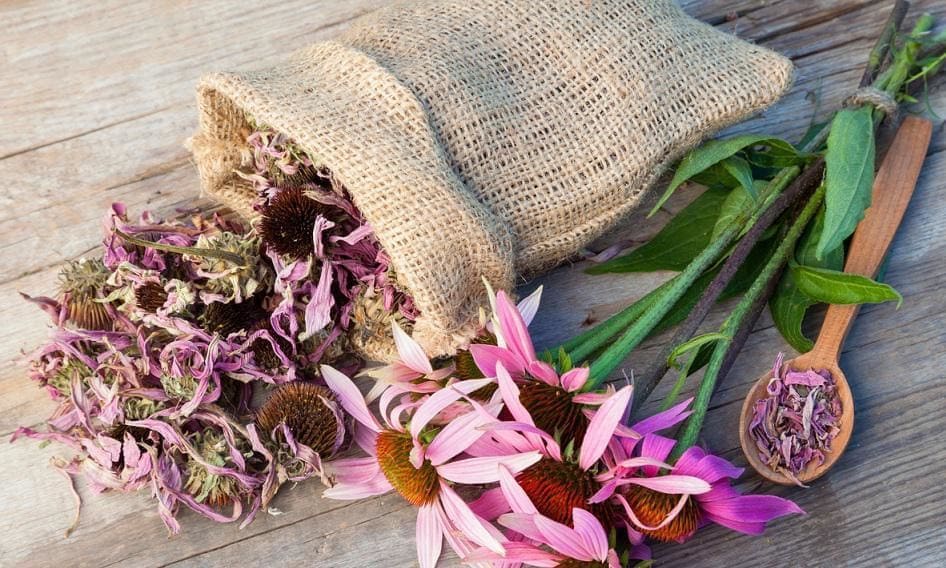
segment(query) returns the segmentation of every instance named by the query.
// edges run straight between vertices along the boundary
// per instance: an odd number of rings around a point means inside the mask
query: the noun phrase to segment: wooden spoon
[[[856,230],[851,242],[845,267],[845,272],[874,277],[879,269],[903,217],[916,185],[931,137],[932,125],[929,121],[910,116],[902,124],[875,178],[871,205]],[[829,305],[821,330],[812,350],[792,360],[786,361],[784,365],[796,370],[827,369],[835,380],[842,407],[838,435],[833,441],[823,464],[812,461],[797,477],[800,482],[807,483],[825,474],[841,456],[851,437],[854,421],[854,402],[848,382],[839,365],[839,358],[843,343],[858,312],[859,305]],[[773,470],[760,459],[754,440],[748,431],[756,401],[767,395],[766,387],[773,375],[768,371],[754,383],[743,404],[739,425],[741,446],[748,462],[761,476],[773,482],[785,485],[795,485],[794,481],[782,473]]]

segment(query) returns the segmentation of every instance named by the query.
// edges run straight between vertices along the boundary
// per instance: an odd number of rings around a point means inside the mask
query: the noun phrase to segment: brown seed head
[[[310,198],[299,187],[288,187],[279,191],[262,210],[262,217],[257,227],[264,244],[277,253],[295,259],[301,259],[314,252],[313,235],[316,219],[320,214],[331,220],[328,207]]]
[[[531,415],[537,427],[551,434],[559,433],[563,446],[570,441],[574,441],[576,445],[580,444],[586,433],[589,421],[582,411],[581,405],[572,401],[572,394],[559,387],[550,385],[536,380],[529,380],[520,384],[520,400]]]
[[[629,485],[629,490],[625,493],[625,497],[634,513],[641,522],[649,526],[656,526],[663,522],[679,501],[679,495],[661,493],[650,489],[635,485]],[[692,497],[688,497],[687,501],[680,513],[668,525],[652,531],[634,527],[641,532],[657,540],[668,542],[675,541],[693,534],[698,527],[701,519],[701,513],[699,507]]]
[[[578,508],[589,511],[604,523],[610,520],[611,507],[605,504],[592,505],[587,502],[601,487],[590,472],[584,471],[574,462],[561,462],[545,457],[540,461],[521,472],[516,479],[540,513],[553,520],[571,526],[573,522],[573,509]]]
[[[310,447],[325,458],[335,452],[339,429],[339,417],[325,402],[335,403],[334,394],[327,388],[309,383],[293,382],[278,387],[257,412],[255,420],[260,429],[270,436],[279,424],[285,423],[295,440]]]

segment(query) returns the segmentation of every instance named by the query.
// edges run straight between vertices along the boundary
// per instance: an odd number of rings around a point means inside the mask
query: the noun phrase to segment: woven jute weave
[[[667,167],[707,136],[773,103],[790,85],[793,69],[788,59],[699,23],[666,0],[439,0],[392,5],[361,18],[341,37],[297,50],[284,64],[254,72],[218,73],[203,77],[198,88],[200,126],[191,143],[205,192],[242,214],[252,216],[253,189],[233,172],[245,166],[248,117],[286,134],[309,153],[317,165],[327,167],[348,190],[390,256],[401,286],[412,295],[420,313],[413,334],[432,355],[449,353],[473,333],[478,307],[485,303],[484,277],[497,288],[512,289],[518,278],[533,275],[566,260],[632,210]]]

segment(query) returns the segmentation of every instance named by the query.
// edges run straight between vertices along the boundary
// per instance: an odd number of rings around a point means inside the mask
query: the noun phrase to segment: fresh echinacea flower
[[[658,540],[683,542],[691,537],[700,526],[713,522],[742,533],[757,535],[762,533],[767,522],[788,514],[804,514],[803,510],[791,501],[774,496],[762,495],[742,495],[730,486],[730,479],[738,478],[744,471],[722,458],[711,454],[698,447],[688,448],[672,466],[665,462],[677,441],[654,434],[646,434],[636,445],[635,456],[619,462],[614,469],[600,477],[612,477],[592,500],[598,502],[611,498],[622,506],[632,542],[644,535]],[[659,481],[674,476],[688,476],[702,481],[709,489],[698,491],[664,484]],[[670,475],[659,475],[662,470],[670,472]]]
[[[594,502],[589,501],[602,489],[596,474],[605,466],[600,460],[611,447],[618,442],[617,433],[626,429],[621,423],[632,394],[632,387],[628,386],[603,398],[601,405],[592,415],[586,432],[579,445],[569,443],[564,450],[552,435],[538,427],[530,413],[521,402],[519,388],[500,362],[496,368],[500,396],[513,421],[507,422],[494,420],[481,427],[487,433],[468,449],[469,454],[483,456],[507,455],[527,450],[536,451],[543,455],[540,460],[517,475],[517,481],[541,514],[563,524],[571,522],[573,508],[585,509],[607,524],[617,515],[613,504],[601,500]],[[493,518],[508,510],[509,505],[496,489],[486,491],[474,504],[474,509],[487,518]],[[656,482],[669,487],[678,487],[689,490],[708,490],[710,486],[689,476],[669,475]],[[679,413],[668,413],[654,420],[668,426],[673,424]]]
[[[589,376],[589,370],[586,366],[571,369],[560,376],[550,364],[537,358],[535,349],[522,314],[511,302],[505,292],[499,291],[495,299],[495,333],[498,345],[476,344],[470,346],[470,351],[479,369],[488,377],[495,377],[500,364],[519,385],[519,399],[540,430],[559,435],[563,442],[582,440],[590,422],[586,413],[588,404],[600,404],[602,398],[599,393],[581,393]]]
[[[525,539],[512,539],[505,543],[506,553],[503,558],[483,547],[474,551],[468,556],[467,561],[491,561],[497,566],[503,566],[508,562],[518,562],[528,566],[545,567],[600,568],[622,568],[623,564],[616,551],[610,544],[609,531],[596,516],[581,508],[573,508],[570,525],[560,523],[541,514],[509,470],[500,465],[500,489],[514,512],[501,515],[498,519],[498,524],[520,535]],[[632,549],[628,552],[631,558],[645,557]]]
[[[488,412],[470,412],[441,427],[429,428],[432,419],[450,404],[488,383],[490,379],[457,382],[416,403],[401,404],[388,410],[392,398],[385,393],[380,400],[380,411],[385,423],[381,423],[371,414],[362,395],[350,378],[330,367],[322,366],[323,377],[349,415],[358,423],[354,439],[369,457],[342,459],[334,462],[331,469],[336,483],[322,494],[328,498],[348,500],[379,495],[394,490],[418,509],[416,543],[420,565],[425,568],[434,566],[440,555],[443,537],[447,540],[462,559],[474,545],[482,546],[500,555],[506,554],[496,530],[475,513],[453,488],[454,484],[485,484],[497,482],[501,465],[517,473],[537,462],[541,457],[538,451],[523,451],[500,456],[457,458],[484,434],[480,427],[495,418]],[[402,423],[407,412],[412,412],[407,426]]]

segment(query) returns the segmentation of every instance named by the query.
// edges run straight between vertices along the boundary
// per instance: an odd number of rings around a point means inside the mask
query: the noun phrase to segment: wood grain
[[[162,214],[194,204],[198,178],[181,143],[197,126],[192,84],[201,73],[224,68],[261,66],[280,58],[289,47],[332,36],[356,16],[384,4],[383,0],[295,1],[259,4],[213,1],[104,2],[19,0],[0,4],[0,177],[5,183],[0,206],[0,360],[11,362],[0,370],[0,433],[8,435],[17,425],[38,425],[54,406],[12,360],[41,342],[47,330],[41,314],[20,300],[16,292],[52,293],[57,264],[96,248],[100,215],[112,200],[124,200],[135,211],[149,206]],[[780,488],[772,492],[796,499],[810,516],[777,521],[763,538],[750,538],[710,526],[690,543],[654,547],[662,566],[935,566],[946,554],[946,531],[941,520],[946,496],[940,464],[946,457],[946,420],[940,408],[945,395],[942,354],[946,318],[940,309],[946,272],[946,199],[946,155],[941,131],[935,137],[916,195],[894,245],[886,279],[906,296],[904,307],[868,306],[848,339],[841,362],[853,377],[859,424],[843,462],[809,491]],[[147,493],[93,495],[80,483],[79,490],[85,500],[80,528],[67,540],[61,536],[72,517],[72,503],[62,478],[45,465],[49,457],[63,451],[27,441],[0,446],[0,566],[25,566],[409,566],[414,565],[414,511],[392,495],[351,504],[322,500],[314,482],[284,489],[274,503],[284,514],[264,515],[243,531],[184,514],[184,533],[169,540]],[[731,131],[774,131],[795,139],[805,130],[813,108],[806,91],[819,89],[826,109],[835,106],[854,86],[891,2],[855,0],[682,0],[684,8],[701,19],[790,54],[800,68],[794,89],[778,105]],[[524,287],[546,284],[544,307],[534,325],[539,342],[550,345],[579,330],[585,320],[605,317],[667,278],[668,274],[586,276],[577,262]],[[760,366],[779,349],[788,350],[766,316],[756,328],[735,368],[714,399],[702,442],[742,464],[735,427],[740,402]],[[670,216],[646,222],[635,216],[607,238],[635,243]],[[625,369],[646,363],[661,336],[635,352]],[[914,14],[927,10],[946,17],[942,0],[915,1]],[[929,103],[946,116],[946,96],[936,93]],[[741,484],[746,490],[760,490],[758,477],[745,475]],[[644,410],[653,409],[670,386],[664,383]],[[667,207],[672,212],[696,194],[692,190]],[[720,323],[717,310],[706,325]],[[441,565],[457,565],[448,554]]]

